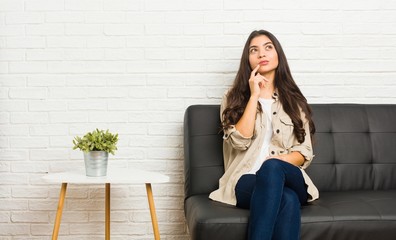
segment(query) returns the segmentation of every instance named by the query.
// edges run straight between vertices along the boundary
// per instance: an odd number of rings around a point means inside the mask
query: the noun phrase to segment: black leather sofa
[[[312,104],[313,116],[317,131],[315,135],[314,150],[315,157],[307,172],[320,191],[320,199],[302,207],[301,240],[396,240],[396,105],[334,104]],[[185,196],[184,209],[191,240],[242,240],[246,238],[249,211],[210,200],[207,195],[218,187],[218,181],[224,171],[222,153],[222,134],[220,130],[219,105],[195,105],[188,107],[185,113],[184,127],[185,181]]]

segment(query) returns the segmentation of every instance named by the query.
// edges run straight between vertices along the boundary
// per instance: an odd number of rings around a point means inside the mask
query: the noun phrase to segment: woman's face
[[[263,75],[266,74],[274,73],[278,65],[278,57],[277,52],[271,40],[265,35],[259,35],[261,36],[254,37],[251,41],[249,47],[249,61],[251,69],[253,69],[260,65],[258,72]]]

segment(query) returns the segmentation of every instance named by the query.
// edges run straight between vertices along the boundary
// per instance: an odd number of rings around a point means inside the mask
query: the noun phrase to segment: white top
[[[101,184],[106,183],[129,184],[154,183],[162,183],[169,182],[169,177],[160,173],[135,169],[111,168],[109,167],[107,171],[107,176],[101,177],[90,177],[86,176],[85,169],[78,170],[74,171],[54,173],[50,173],[42,177],[43,180],[50,183],[65,183],[88,184]]]
[[[272,130],[273,132],[272,123],[272,119],[271,108],[272,104],[274,101],[274,99],[269,99],[259,98],[259,101],[262,107],[263,111],[262,115],[267,117],[266,118],[266,130],[262,147],[259,155],[254,165],[250,171],[246,174],[256,174],[256,173],[260,168],[263,163],[269,155],[269,147],[272,136]]]

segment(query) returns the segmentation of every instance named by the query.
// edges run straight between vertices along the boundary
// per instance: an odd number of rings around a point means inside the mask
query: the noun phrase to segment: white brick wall
[[[71,150],[73,137],[98,127],[118,132],[120,136],[119,150],[109,163],[123,167],[149,169],[168,174],[171,180],[168,184],[153,185],[162,240],[188,240],[183,211],[183,169],[182,124],[184,111],[190,104],[218,104],[222,94],[232,83],[246,37],[254,29],[267,29],[274,33],[282,43],[296,80],[310,103],[396,103],[396,0],[342,0],[328,1],[306,0],[251,1],[229,0],[36,0],[0,0],[0,239],[50,239],[59,193],[59,186],[45,184],[40,178],[47,172],[54,172],[82,167],[82,152]],[[104,191],[101,186],[83,186],[69,185],[59,239],[103,239],[104,227],[103,197]],[[114,186],[112,193],[112,239],[152,239],[152,231],[144,186]]]

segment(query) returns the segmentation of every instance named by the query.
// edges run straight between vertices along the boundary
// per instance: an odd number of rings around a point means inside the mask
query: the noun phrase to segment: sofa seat
[[[327,240],[354,240],[369,239],[388,240],[396,240],[396,190],[388,191],[373,191],[368,191],[321,192],[321,198],[314,202],[302,207],[301,211],[302,217],[301,234],[301,238]],[[225,204],[213,201],[208,198],[208,194],[190,196],[185,202],[185,211],[188,213],[186,218],[190,225],[195,227],[189,229],[193,236],[200,235],[199,239],[218,239],[217,236],[223,236],[223,239],[238,240],[242,240],[246,239],[246,232],[248,221],[249,211]],[[233,231],[228,231],[231,227]]]
[[[367,191],[353,191],[331,192],[320,192],[321,198],[306,206],[302,207],[301,239],[339,240],[343,239],[347,240],[387,240],[396,239],[396,190],[376,191],[369,190]]]

